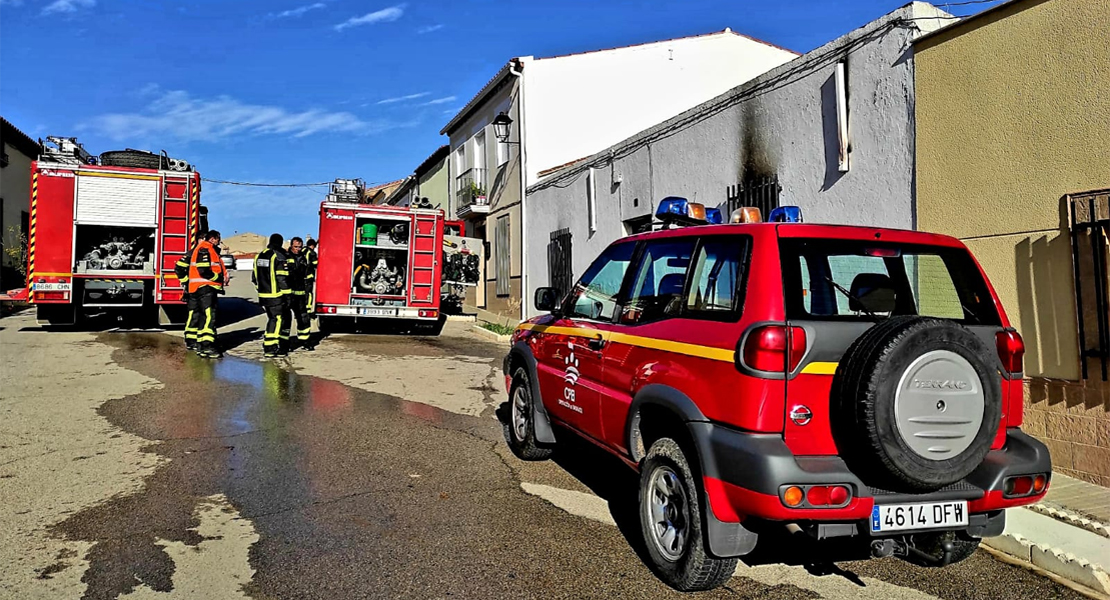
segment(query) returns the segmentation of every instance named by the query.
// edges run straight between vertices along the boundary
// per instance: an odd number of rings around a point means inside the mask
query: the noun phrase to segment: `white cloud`
[[[340,31],[353,27],[384,22],[392,22],[400,19],[403,15],[406,4],[401,4],[390,7],[366,14],[360,17],[353,17],[342,23],[336,25],[335,30]]]
[[[380,105],[389,104],[421,98],[430,95],[430,92],[421,92],[412,94],[384,99],[375,103]]]
[[[246,103],[227,96],[211,98],[194,98],[184,91],[166,91],[156,98],[144,109],[138,112],[105,114],[94,118],[81,126],[99,132],[117,141],[141,139],[157,136],[173,138],[184,141],[214,141],[234,136],[283,135],[302,137],[320,133],[372,134],[399,127],[411,126],[417,123],[385,120],[364,120],[348,112],[334,112],[318,109],[292,111],[277,106]]]
[[[91,8],[96,5],[96,0],[56,0],[43,8],[42,14],[63,13],[74,13],[80,8]]]
[[[280,18],[299,17],[312,10],[321,9],[326,7],[325,3],[318,2],[312,4],[300,6],[295,8],[270,15],[274,18]]]
[[[441,29],[445,26],[442,24],[436,24],[432,25],[419,27],[416,31],[417,34],[425,34],[433,32]]]
[[[434,99],[424,103],[424,106],[432,105],[436,105],[449,103],[454,101],[458,98],[455,95]]]

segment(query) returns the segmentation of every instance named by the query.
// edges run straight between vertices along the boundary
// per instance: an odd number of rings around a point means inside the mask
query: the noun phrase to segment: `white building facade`
[[[950,15],[926,3],[914,2],[680,114],[568,166],[542,173],[542,178],[528,187],[525,220],[530,224],[527,254],[528,296],[541,286],[567,287],[610,242],[649,226],[659,199],[675,195],[713,207],[756,206],[799,205],[807,222],[853,224],[914,229],[914,80],[912,39],[950,22]]]
[[[711,34],[548,58],[521,57],[509,61],[440,132],[450,137],[449,182],[456,199],[456,217],[468,220],[468,232],[489,242],[484,285],[479,287],[475,308],[486,310],[484,317],[509,322],[521,319],[529,300],[521,291],[527,289],[528,239],[533,227],[522,207],[530,202],[523,191],[541,179],[541,172],[579,159],[698,104],[796,57],[796,53],[727,30]],[[498,141],[491,123],[502,112],[513,120],[508,141]]]

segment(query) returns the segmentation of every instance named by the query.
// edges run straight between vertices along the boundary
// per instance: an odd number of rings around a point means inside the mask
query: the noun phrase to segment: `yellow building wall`
[[[1027,345],[1026,376],[1079,379],[1077,323],[1065,194],[1110,187],[1110,0],[1018,0],[915,43],[917,222],[919,229],[949,234],[964,240],[980,260]]]

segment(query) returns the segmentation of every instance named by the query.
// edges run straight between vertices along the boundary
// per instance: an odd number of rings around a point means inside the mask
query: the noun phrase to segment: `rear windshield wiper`
[[[823,278],[834,287],[839,292],[849,299],[857,302],[861,309],[867,316],[876,321],[881,319],[877,314],[869,310],[861,299],[839,284],[826,274]]]

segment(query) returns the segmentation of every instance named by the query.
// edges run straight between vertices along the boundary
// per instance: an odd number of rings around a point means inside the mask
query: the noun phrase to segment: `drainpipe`
[[[523,70],[524,66],[519,59],[514,59],[513,64],[509,71],[511,75],[517,78],[519,89],[518,99],[519,147],[520,166],[519,170],[520,178],[521,212],[520,233],[522,250],[521,261],[521,321],[527,320],[529,302],[528,285],[528,259],[526,193],[526,144],[525,89],[523,77]]]

